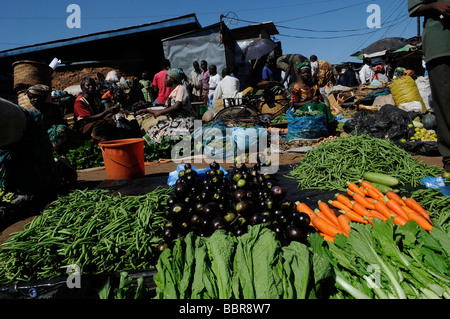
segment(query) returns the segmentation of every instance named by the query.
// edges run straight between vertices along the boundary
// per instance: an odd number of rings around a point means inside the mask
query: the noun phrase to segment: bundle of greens
[[[428,165],[413,157],[404,150],[399,148],[389,140],[374,138],[364,135],[353,135],[348,137],[344,137],[322,143],[317,147],[308,151],[300,163],[290,171],[287,177],[298,180],[298,187],[304,189],[314,189],[346,191],[348,182],[355,182],[363,179],[363,174],[368,171],[378,173],[383,173],[397,178],[402,186],[408,184],[415,188],[420,182],[421,178],[429,176],[438,177],[442,172],[442,168],[432,165]]]
[[[153,277],[157,286],[156,299],[275,299],[315,298],[319,294],[317,289],[321,280],[332,277],[331,269],[326,259],[319,256],[313,257],[307,246],[299,242],[294,241],[288,246],[282,247],[272,231],[260,224],[255,226],[249,226],[247,234],[237,237],[223,230],[216,230],[211,237],[200,237],[191,232],[184,237],[177,239],[172,249],[165,249],[160,256],[157,266],[158,273]]]
[[[281,113],[281,114],[274,118],[274,119],[270,122],[274,124],[279,123],[287,123],[287,118],[285,113]]]
[[[24,230],[13,234],[2,246],[0,253],[0,283],[8,284],[26,281],[53,278],[64,275],[67,267],[76,264],[83,274],[97,274],[106,272],[150,268],[154,266],[159,255],[159,245],[162,241],[162,230],[166,221],[164,209],[171,192],[171,188],[158,188],[148,194],[136,196],[123,196],[119,194],[111,194],[106,190],[76,190],[66,196],[60,197],[49,205],[42,213],[24,226]]]
[[[334,288],[339,289],[332,298],[381,299],[450,299],[450,239],[446,233],[436,226],[429,232],[425,231],[414,222],[409,222],[403,226],[394,226],[391,220],[384,222],[374,219],[374,226],[353,223],[348,237],[341,235],[337,235],[333,243],[329,242],[325,243],[319,236],[312,236],[310,240],[313,253],[327,257],[335,272],[336,284]]]
[[[321,111],[317,110],[307,111],[299,109],[297,109],[294,113],[295,116],[297,117],[314,116],[322,116],[325,114]]]
[[[87,141],[81,146],[75,149],[70,150],[64,155],[73,167],[74,169],[79,170],[89,168],[104,166],[102,154],[100,147],[96,143],[95,145],[91,140]],[[54,156],[58,157],[59,155]]]

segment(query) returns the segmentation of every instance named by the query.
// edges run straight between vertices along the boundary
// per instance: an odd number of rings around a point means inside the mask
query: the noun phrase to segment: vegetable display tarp
[[[67,277],[62,277],[46,280],[27,282],[15,285],[0,285],[0,299],[37,299],[82,298],[87,296],[91,297],[98,298],[97,290],[105,281],[109,277],[113,278],[113,281],[120,277],[120,272],[113,272],[113,273],[93,275],[82,275],[83,281],[83,289],[68,288],[67,283]],[[314,189],[299,189],[297,181],[286,176],[297,164],[279,165],[276,175],[278,185],[284,188],[286,199],[303,202],[314,209],[316,208],[319,200],[326,202],[335,198],[336,191],[326,191]],[[169,174],[162,173],[137,179],[125,180],[105,180],[96,187],[99,188],[120,192],[124,195],[139,195],[147,193],[159,187],[168,187],[167,185]],[[141,269],[143,270],[129,271],[133,278],[144,277],[145,286],[151,295],[156,292],[156,286],[153,277],[156,273],[156,269]],[[409,192],[426,187],[422,186],[414,188],[405,186],[402,188]]]

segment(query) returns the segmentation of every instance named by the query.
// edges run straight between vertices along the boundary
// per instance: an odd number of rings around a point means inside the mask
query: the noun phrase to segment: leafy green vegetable
[[[337,235],[333,243],[327,243],[320,246],[314,244],[315,252],[328,256],[329,260],[335,271],[337,287],[354,298],[406,299],[433,298],[450,298],[450,258],[440,241],[447,245],[450,240],[443,232],[439,230],[428,232],[412,221],[407,222],[404,226],[393,225],[393,221],[390,219],[385,222],[374,220],[374,226],[353,223],[348,237]]]
[[[311,251],[303,244],[299,242],[294,242],[283,248],[270,229],[261,224],[249,227],[247,233],[238,237],[219,229],[210,237],[199,237],[190,232],[186,237],[176,239],[173,248],[164,250],[160,257],[157,266],[158,271],[154,278],[157,288],[156,299],[173,298],[180,298],[184,289],[184,299],[253,299],[306,298],[314,285],[310,285],[310,278],[315,278],[319,281],[328,278],[332,275],[326,259],[316,259],[316,265],[312,265]],[[193,261],[188,257],[189,262],[180,262],[186,256],[194,256]],[[181,277],[177,275],[187,271],[193,271],[187,276]],[[180,253],[179,249],[184,249],[184,253]],[[312,273],[317,269],[317,274]],[[180,269],[182,267],[190,269]],[[190,290],[185,289],[190,286]]]

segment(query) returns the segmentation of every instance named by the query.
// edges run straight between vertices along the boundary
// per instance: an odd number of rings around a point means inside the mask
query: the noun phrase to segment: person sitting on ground
[[[291,95],[291,101],[292,107],[290,108],[294,111],[300,108],[303,109],[309,105],[312,104],[315,104],[311,106],[316,110],[321,110],[326,115],[328,124],[334,123],[334,117],[331,112],[330,108],[323,102],[323,97],[321,94],[318,84],[313,82],[311,72],[311,66],[309,62],[305,62],[298,65],[298,69],[299,77],[296,83],[292,86]]]
[[[13,201],[17,203],[29,203],[28,208],[36,209],[52,200],[56,199],[57,193],[63,190],[63,186],[75,182],[77,178],[77,172],[64,157],[54,158],[51,142],[41,113],[36,108],[26,109],[8,101],[0,98],[0,185],[5,191],[14,193],[18,197]],[[25,213],[30,214],[30,210]]]
[[[96,88],[96,80],[85,76],[80,84],[82,92],[77,97],[74,104],[74,128],[80,131],[83,135],[84,139],[88,140],[90,139],[97,142],[100,141],[106,141],[118,138],[118,134],[114,119],[111,117],[118,112],[119,108],[115,105],[104,109],[100,99],[97,95]]]
[[[172,90],[165,104],[164,108],[152,108],[142,109],[137,112],[137,119],[146,132],[144,138],[148,144],[155,142],[159,143],[166,137],[179,137],[191,134],[194,127],[195,114],[192,109],[189,98],[189,93],[185,85],[183,85],[183,80],[186,80],[186,76],[182,70],[176,68],[172,68],[167,71],[165,85],[172,88]]]
[[[36,84],[27,89],[26,93],[35,111],[41,113],[44,127],[47,131],[54,151],[61,155],[66,153],[71,149],[81,146],[83,142],[83,138],[79,131],[73,129],[64,118],[60,107],[47,101],[50,95],[50,87],[43,84]]]

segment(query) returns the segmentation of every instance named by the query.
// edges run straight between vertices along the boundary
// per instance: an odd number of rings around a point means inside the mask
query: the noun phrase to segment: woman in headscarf
[[[71,149],[80,146],[83,142],[81,134],[70,127],[65,119],[59,106],[49,102],[47,100],[50,94],[50,89],[48,86],[41,84],[37,84],[27,89],[26,93],[32,105],[34,110],[42,115],[42,120],[44,128],[46,129],[53,147],[53,150],[60,154],[64,154]]]
[[[305,108],[313,110],[320,110],[325,114],[327,118],[328,124],[330,124],[334,121],[334,117],[331,112],[330,108],[323,102],[323,98],[318,84],[313,82],[311,71],[311,64],[308,62],[304,62],[298,65],[298,72],[299,76],[297,81],[292,87],[291,94],[291,98],[292,110],[294,111],[299,108],[303,109]]]
[[[293,84],[291,92],[291,100],[293,108],[296,109],[305,105],[309,103],[317,103],[323,99],[318,85],[313,83],[311,72],[311,64],[308,62],[304,62],[298,65],[298,72],[299,76],[296,83]]]
[[[183,80],[186,80],[186,76],[182,70],[177,68],[172,68],[167,71],[165,82],[165,86],[173,88],[163,108],[150,108],[139,110],[137,120],[146,133],[143,138],[149,143],[155,142],[160,143],[164,137],[177,136],[179,137],[189,135],[193,130],[194,126],[195,114],[192,109],[188,91],[185,85],[183,85]]]
[[[116,105],[105,109],[97,95],[96,87],[96,83],[94,79],[86,77],[81,81],[81,88],[82,92],[76,99],[74,105],[74,116],[75,122],[74,127],[82,133],[85,139],[91,139],[95,141],[106,141],[115,139],[119,136],[114,119],[111,117],[119,111],[119,109]]]

